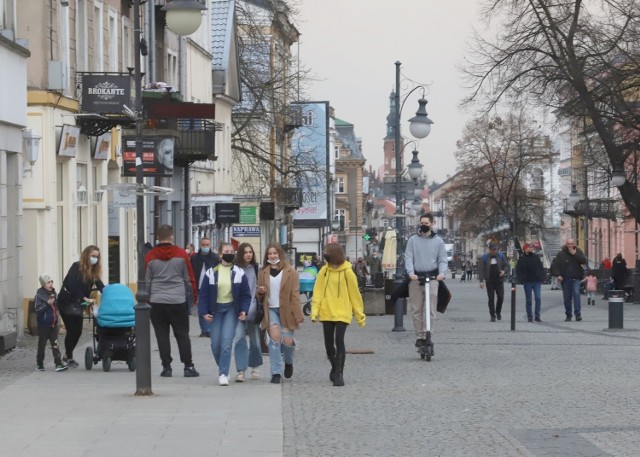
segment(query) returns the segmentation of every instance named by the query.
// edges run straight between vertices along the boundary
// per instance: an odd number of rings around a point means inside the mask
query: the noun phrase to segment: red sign
[[[173,167],[175,140],[173,137],[142,137],[142,164],[144,176],[172,176],[173,172]],[[132,137],[123,137],[123,176],[136,176],[136,140]]]

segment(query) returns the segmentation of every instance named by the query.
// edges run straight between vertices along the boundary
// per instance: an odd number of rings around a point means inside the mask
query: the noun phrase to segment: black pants
[[[172,327],[174,336],[177,342],[181,362],[187,366],[192,365],[192,354],[189,333],[189,316],[186,303],[176,304],[150,303],[151,307],[150,318],[156,335],[159,352],[163,367],[169,366],[173,360],[171,356],[170,330]]]
[[[501,314],[502,307],[504,298],[504,282],[501,280],[497,281],[490,281],[486,282],[486,287],[488,298],[488,305],[491,317],[493,317],[497,314]],[[497,296],[497,303],[494,304],[495,296]]]
[[[83,328],[83,319],[82,315],[70,315],[60,312],[61,316],[65,326],[66,331],[65,342],[65,352],[67,359],[73,359],[73,352],[81,336]]]
[[[327,355],[330,357],[334,355],[342,355],[346,354],[346,350],[344,340],[347,324],[343,322],[325,321],[323,323],[324,339],[325,347]]]
[[[38,327],[38,333],[39,337],[38,341],[37,358],[37,365],[39,366],[43,365],[45,355],[45,351],[47,342],[50,342],[55,365],[61,364],[61,355],[58,343],[58,326],[55,327]]]

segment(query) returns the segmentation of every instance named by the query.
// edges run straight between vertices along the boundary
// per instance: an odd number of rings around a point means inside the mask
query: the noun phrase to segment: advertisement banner
[[[260,238],[260,226],[232,226],[232,237],[251,237]]]
[[[144,176],[172,176],[173,172],[173,165],[175,141],[174,137],[144,137],[142,140],[142,163]],[[123,176],[135,176],[136,172],[136,150],[135,138],[126,135],[123,139]]]
[[[292,110],[300,110],[302,126],[295,129],[291,142],[292,158],[306,171],[301,178],[298,187],[302,187],[302,206],[293,212],[294,225],[301,227],[320,227],[328,225],[328,184],[327,175],[329,167],[329,102],[324,102],[292,103]]]

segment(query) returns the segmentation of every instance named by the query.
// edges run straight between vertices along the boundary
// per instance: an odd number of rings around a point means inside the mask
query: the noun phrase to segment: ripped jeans
[[[268,348],[272,375],[278,374],[283,375],[283,357],[286,364],[293,364],[295,348],[295,343],[293,339],[294,331],[286,328],[282,328],[281,324],[279,308],[269,308],[269,327],[266,333],[266,337]]]

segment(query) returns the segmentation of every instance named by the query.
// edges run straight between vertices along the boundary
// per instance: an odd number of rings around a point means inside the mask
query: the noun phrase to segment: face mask
[[[98,257],[92,256],[91,255],[90,260],[91,265],[96,265],[98,263],[99,259]]]
[[[202,253],[206,254],[210,252],[210,248],[208,247],[202,247],[201,250]]]
[[[279,257],[274,259],[268,259],[267,262],[272,265],[277,265],[280,261]]]
[[[430,231],[431,227],[427,225],[420,225],[420,232],[423,233],[428,233]]]
[[[324,260],[328,263],[330,263],[330,256],[328,254],[324,254],[323,256]]]
[[[235,255],[234,254],[226,253],[224,254],[222,254],[222,260],[223,260],[228,263],[232,263],[235,257]]]
[[[185,249],[186,253],[189,254],[191,253],[191,250],[189,249]]]

